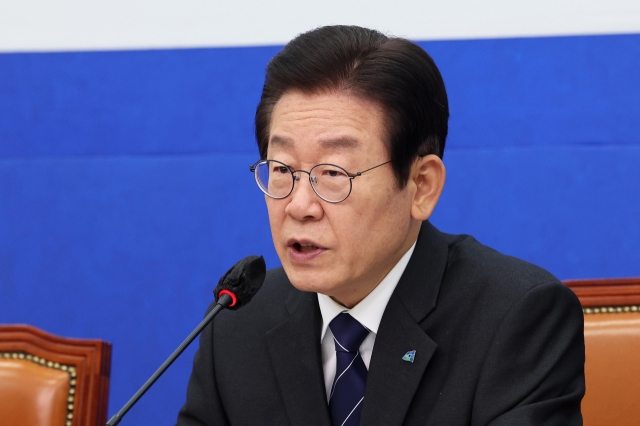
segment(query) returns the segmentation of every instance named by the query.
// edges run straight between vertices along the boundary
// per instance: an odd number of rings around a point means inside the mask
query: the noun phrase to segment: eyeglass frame
[[[278,160],[262,159],[257,161],[249,167],[250,171],[254,173],[254,177],[258,186],[263,193],[273,199],[283,199],[288,197],[294,190],[296,181],[300,181],[300,176],[296,176],[295,173],[301,172],[309,175],[309,182],[315,194],[324,201],[335,204],[345,201],[349,196],[353,187],[352,181],[356,178],[367,172],[382,166],[391,162],[390,160],[359,172],[354,173],[350,173],[345,169],[337,165],[329,163],[322,163],[314,165],[309,171],[298,169],[300,170],[295,170],[290,166]],[[338,201],[331,201],[325,198],[318,193],[312,181],[311,173],[315,168],[321,166],[332,166],[344,171],[349,179],[349,191],[345,197]],[[291,190],[285,195],[281,197],[276,197],[270,194],[264,189],[260,183],[257,171],[258,167],[261,163],[265,164],[268,162],[274,162],[282,165],[288,169],[292,176],[292,181]]]

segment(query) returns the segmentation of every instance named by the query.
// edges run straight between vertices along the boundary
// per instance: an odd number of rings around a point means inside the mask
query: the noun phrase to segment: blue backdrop
[[[271,243],[264,201],[247,167],[258,158],[253,135],[253,116],[260,93],[265,64],[281,47],[237,48],[107,52],[0,54],[0,323],[29,323],[54,333],[77,337],[98,337],[114,343],[110,415],[117,411],[202,317],[218,277],[242,256],[263,253],[270,268],[279,264]],[[561,278],[640,276],[640,78],[640,35],[421,42],[439,65],[448,88],[451,108],[450,135],[445,156],[449,178],[432,222],[444,231],[470,234],[501,251],[541,265]],[[122,425],[172,424],[183,400],[194,347],[190,349],[129,414]]]

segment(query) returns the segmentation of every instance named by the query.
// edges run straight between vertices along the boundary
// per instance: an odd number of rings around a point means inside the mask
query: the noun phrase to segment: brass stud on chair
[[[622,313],[636,312],[640,312],[640,306],[636,305],[632,305],[630,306],[619,306],[615,307],[609,306],[609,307],[583,308],[583,313],[586,314]]]

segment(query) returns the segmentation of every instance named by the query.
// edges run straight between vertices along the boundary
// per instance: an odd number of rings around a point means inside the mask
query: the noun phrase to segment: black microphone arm
[[[107,422],[105,426],[117,426],[126,414],[200,333],[223,308],[236,309],[248,303],[262,285],[266,275],[266,265],[262,256],[249,256],[236,264],[222,277],[214,291],[217,302],[215,306],[181,344],[142,386],[124,406],[124,407]]]
[[[213,319],[220,311],[229,306],[232,302],[232,298],[227,294],[223,294],[220,298],[218,302],[214,307],[201,322],[182,343],[165,361],[147,381],[142,386],[124,406],[121,410],[112,417],[106,424],[106,426],[114,426],[118,425],[124,416],[137,402],[188,346]]]

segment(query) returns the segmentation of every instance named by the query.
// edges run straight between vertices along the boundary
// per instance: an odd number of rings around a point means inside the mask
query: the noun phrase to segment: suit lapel
[[[317,297],[315,293],[304,293],[295,291],[287,301],[287,308],[291,316],[288,320],[271,330],[266,335],[270,356],[281,395],[284,402],[286,411],[292,426],[307,426],[311,424],[331,426],[331,422],[326,399],[321,358],[320,337],[321,316],[317,302]]]
[[[382,424],[386,426],[400,426],[404,420],[415,393],[423,378],[424,372],[437,348],[436,344],[419,325],[435,307],[447,259],[447,244],[443,235],[427,222],[423,222],[415,251],[386,308],[379,327],[369,371],[361,421],[361,425]],[[331,426],[331,422],[326,397],[322,366],[320,336],[321,317],[315,293],[293,291],[286,303],[291,318],[266,333],[269,353],[285,408],[292,426],[304,426],[312,425]],[[402,361],[403,354],[412,350],[416,351],[414,362]]]
[[[437,348],[437,344],[421,328],[420,323],[435,308],[441,281],[446,265],[448,249],[443,236],[428,222],[424,222],[413,254],[384,312],[376,338],[368,375],[361,421],[361,425],[383,424],[387,426],[398,426],[402,425],[415,393],[423,378],[424,372]],[[416,350],[413,363],[402,359],[406,352]]]
[[[394,295],[390,300],[385,314],[385,318],[381,323],[375,344],[368,375],[361,421],[361,426],[379,424],[387,426],[401,425],[425,370],[437,346],[424,332],[400,304],[398,298]],[[412,350],[416,350],[414,363],[402,360],[403,355]]]

